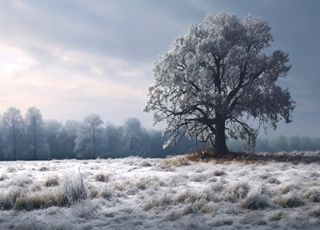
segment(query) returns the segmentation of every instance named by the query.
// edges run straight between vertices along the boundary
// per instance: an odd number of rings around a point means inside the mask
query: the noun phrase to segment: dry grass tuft
[[[102,174],[98,174],[95,176],[95,180],[101,182],[108,182],[109,180],[109,176],[107,175]]]
[[[197,152],[188,154],[186,156],[187,160],[196,162],[203,161],[208,161],[211,157],[212,159],[213,153],[209,151],[199,150]]]
[[[268,219],[271,221],[277,221],[281,220],[283,216],[283,212],[279,211],[272,213],[269,217]]]
[[[59,185],[59,179],[56,177],[52,177],[54,178],[49,178],[44,182],[44,186],[47,187],[54,187]]]
[[[314,217],[318,217],[319,219],[320,215],[320,208],[318,208],[320,207],[316,208],[310,211],[309,214],[310,216]]]
[[[216,172],[215,170],[213,174],[216,176],[221,176],[226,175],[226,172],[225,172],[221,170],[216,170]]]
[[[72,211],[73,215],[78,217],[86,219],[90,219],[96,214],[97,210],[97,209],[89,200],[85,200],[80,203],[77,204],[72,207]]]
[[[241,207],[245,209],[256,210],[260,210],[265,209],[271,207],[270,203],[267,197],[260,194],[255,194],[253,195],[252,195],[247,198],[241,203]]]
[[[174,204],[174,199],[166,194],[161,197],[157,199],[153,199],[145,204],[143,209],[145,210],[143,211],[148,211],[156,207],[163,206],[168,206]]]
[[[78,202],[78,201],[86,199],[88,196],[87,190],[85,186],[81,175],[78,176],[74,178],[70,178],[66,177],[61,186],[61,190],[60,192],[66,197],[67,203],[72,204]]]
[[[107,188],[105,188],[100,194],[101,197],[105,199],[110,200],[113,194],[111,190]]]
[[[299,207],[305,205],[305,203],[301,197],[297,195],[293,195],[289,196],[283,196],[276,198],[273,202],[278,205],[284,208],[290,208]]]
[[[226,193],[225,200],[231,202],[235,202],[240,199],[244,199],[247,195],[250,189],[250,186],[246,183],[240,183],[235,185],[234,185],[226,189]]]
[[[37,170],[42,171],[49,171],[49,168],[44,166],[41,167]]]
[[[275,178],[270,178],[266,181],[268,181],[268,183],[273,184],[277,184],[278,185],[282,183],[277,179]]]
[[[293,191],[295,190],[299,190],[299,187],[295,185],[290,184],[288,185],[287,185],[281,188],[280,190],[282,194],[288,194],[288,193]]]
[[[0,177],[0,181],[3,181],[8,179],[9,178],[6,174],[2,174]]]
[[[15,209],[20,210],[25,210],[30,211],[28,210],[47,208],[53,206],[67,206],[68,204],[68,200],[66,196],[64,194],[60,193],[50,193],[46,194],[45,193],[41,194],[34,194],[30,196],[23,197],[17,198],[16,202],[15,203]]]
[[[214,227],[230,226],[233,225],[233,220],[229,219],[220,219],[216,221],[211,225]]]
[[[5,210],[12,209],[14,206],[17,199],[23,196],[24,196],[25,192],[26,191],[18,187],[14,187],[6,191],[2,191],[0,194],[0,210]]]
[[[316,190],[311,190],[307,192],[304,195],[305,198],[312,202],[314,202],[319,203],[320,201],[320,191]]]
[[[169,158],[171,159],[166,159],[162,162],[162,166],[167,167],[179,167],[186,166],[190,165],[189,159],[185,156],[178,156],[180,157]]]
[[[12,167],[8,167],[6,171],[9,173],[12,173],[18,171],[16,169]]]
[[[96,189],[91,189],[89,195],[89,196],[91,199],[96,198],[98,197],[99,193]]]

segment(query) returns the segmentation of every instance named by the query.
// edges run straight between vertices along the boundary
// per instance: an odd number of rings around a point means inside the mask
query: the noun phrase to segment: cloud
[[[315,1],[284,0],[280,2],[275,0],[256,1],[244,0],[240,2],[236,0],[225,1],[211,0],[188,0],[184,1],[174,0],[144,0],[136,1],[116,0],[112,1],[60,0],[52,1],[32,0],[28,1],[18,0],[2,1],[0,13],[0,107],[2,111],[8,107],[14,105],[22,109],[32,105],[38,106],[46,117],[64,120],[68,118],[80,119],[87,114],[93,112],[99,113],[110,121],[119,122],[130,116],[135,116],[143,120],[144,124],[151,126],[152,114],[144,114],[142,110],[144,106],[148,87],[153,81],[152,65],[164,51],[168,50],[174,39],[186,32],[191,23],[200,23],[208,13],[233,12],[242,17],[248,14],[260,16],[270,21],[275,40],[273,47],[283,49],[289,53],[292,66],[288,79],[280,83],[289,88],[297,103],[297,108],[292,126],[304,128],[305,119],[311,113],[319,114],[319,87],[320,81],[318,72],[320,47],[318,43],[320,38],[320,28],[317,24],[320,19],[317,11],[320,3]],[[314,117],[308,119],[309,124],[316,123],[318,118]],[[313,127],[308,132],[315,135],[318,131]]]

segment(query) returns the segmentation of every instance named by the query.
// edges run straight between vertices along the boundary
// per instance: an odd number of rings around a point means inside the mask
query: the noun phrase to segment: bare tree
[[[42,158],[46,158],[49,152],[49,149],[46,137],[45,129],[44,124],[40,110],[34,107],[30,107],[27,111],[25,121],[26,119],[26,125],[27,141],[30,149],[33,156],[33,159],[38,159],[39,155],[43,155]]]
[[[79,152],[83,153],[87,153],[91,152],[93,158],[96,158],[97,153],[100,149],[101,143],[101,138],[103,138],[103,122],[100,117],[100,116],[95,114],[91,114],[85,118],[84,122],[78,136],[77,135],[76,144],[76,150]]]
[[[68,120],[65,125],[65,129],[67,133],[68,138],[70,142],[71,148],[74,154],[75,150],[76,144],[76,139],[80,130],[81,124],[80,122],[72,120]]]
[[[4,134],[5,140],[4,139],[5,145],[5,152],[6,154],[13,155],[15,161],[16,159],[17,161],[17,153],[22,150],[22,146],[24,129],[24,123],[23,119],[19,110],[13,107],[10,107],[4,114],[2,118],[2,129]]]
[[[258,129],[251,127],[250,119],[258,121],[264,127],[269,124],[275,129],[279,120],[283,118],[287,123],[291,121],[291,114],[294,108],[294,103],[287,89],[283,89],[276,83],[279,77],[285,77],[290,68],[287,54],[279,50],[270,53],[265,51],[273,40],[270,27],[267,21],[253,17],[247,17],[243,21],[236,16],[231,14],[224,13],[217,15],[209,15],[202,24],[191,26],[188,32],[173,43],[169,51],[164,54],[156,63],[154,68],[155,82],[149,90],[148,102],[145,111],[154,111],[155,122],[166,121],[167,125],[165,133],[171,136],[169,144],[176,143],[184,134],[203,142],[211,144],[217,155],[223,155],[229,152],[226,143],[226,137],[246,139],[252,141],[252,137],[256,136]]]

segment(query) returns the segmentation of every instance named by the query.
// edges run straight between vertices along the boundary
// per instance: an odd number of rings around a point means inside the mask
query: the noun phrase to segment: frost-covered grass
[[[0,162],[0,229],[302,229],[320,229],[320,184],[319,163],[261,162],[211,160],[207,162],[196,162],[187,157],[177,157],[165,159],[132,158],[119,159],[30,161]]]

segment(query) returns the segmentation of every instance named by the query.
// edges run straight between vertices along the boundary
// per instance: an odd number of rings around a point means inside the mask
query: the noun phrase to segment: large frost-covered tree
[[[211,144],[217,155],[223,155],[229,152],[226,143],[227,137],[251,140],[258,129],[254,129],[251,124],[255,124],[254,119],[264,126],[269,124],[275,129],[279,120],[283,118],[285,122],[290,122],[294,104],[288,91],[275,84],[280,77],[285,77],[290,68],[288,61],[288,55],[280,50],[270,51],[270,45],[273,40],[269,23],[261,19],[249,16],[243,20],[232,14],[223,13],[223,14],[207,16],[203,23],[199,25],[193,25],[184,36],[179,37],[172,45],[169,51],[164,54],[156,63],[154,69],[155,81],[154,85],[150,87],[146,111],[154,111],[155,122],[167,121],[166,134],[171,136],[170,142],[175,143],[181,136],[186,135],[197,140]]]

